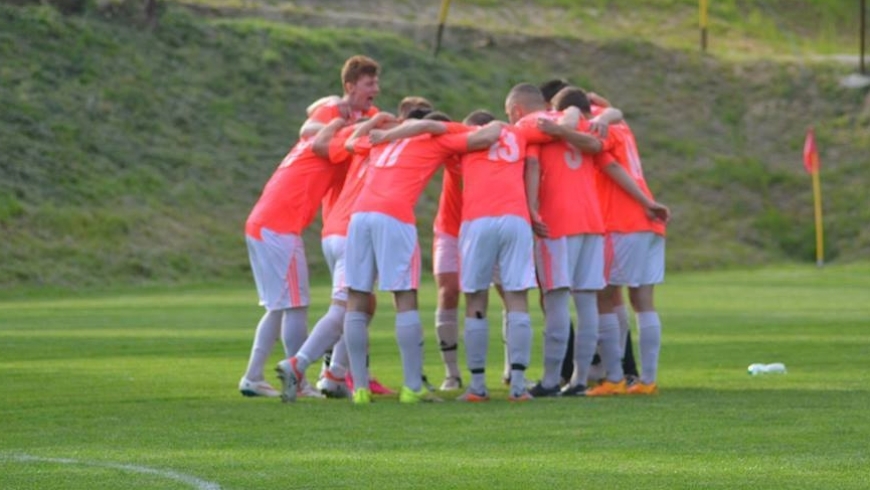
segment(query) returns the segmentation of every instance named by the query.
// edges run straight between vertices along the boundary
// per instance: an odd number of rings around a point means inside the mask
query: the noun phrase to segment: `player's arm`
[[[325,158],[329,158],[329,148],[330,142],[338,130],[346,124],[346,120],[342,118],[336,118],[319,130],[314,138],[312,145],[312,151],[318,156]]]
[[[652,219],[659,220],[666,223],[670,218],[670,212],[668,207],[649,198],[641,189],[633,178],[625,171],[623,167],[616,162],[612,161],[603,167],[603,171],[634,199],[643,206],[648,216]]]
[[[472,132],[468,135],[467,144],[468,151],[476,151],[485,149],[497,142],[501,134],[501,130],[505,123],[496,120],[491,122]]]
[[[612,107],[607,107],[604,111],[594,118],[590,119],[590,131],[593,133],[598,135],[603,138],[607,137],[609,126],[623,121],[623,115],[620,110]]]
[[[338,103],[341,99],[338,95],[330,95],[321,98],[317,100],[311,104],[306,108],[306,113],[309,117],[320,107],[327,104],[332,103]]]
[[[599,94],[592,92],[587,92],[587,97],[592,104],[605,108],[609,108],[613,106],[608,100]]]
[[[362,123],[357,126],[345,144],[347,150],[352,153],[354,152],[354,145],[358,139],[368,135],[376,128],[384,124],[395,121],[395,116],[386,112],[379,112],[370,119]]]
[[[596,154],[602,150],[602,142],[597,138],[591,134],[576,131],[576,130],[543,118],[540,118],[537,123],[539,129],[544,133],[563,140],[579,149],[582,152]]]
[[[374,145],[412,137],[424,134],[441,135],[447,133],[447,128],[444,123],[436,120],[408,120],[396,127],[386,130],[373,130],[368,134],[371,141]]]
[[[537,156],[527,155],[525,161],[524,174],[524,178],[527,200],[527,205],[529,210],[533,232],[540,237],[546,238],[549,234],[546,224],[542,221],[538,211],[539,203],[540,173],[540,164]]]

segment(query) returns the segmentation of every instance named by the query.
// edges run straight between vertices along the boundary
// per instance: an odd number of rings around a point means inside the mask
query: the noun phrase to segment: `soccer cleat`
[[[321,394],[321,392],[311,385],[303,378],[301,382],[299,383],[297,391],[297,397],[314,398],[325,398],[325,395]]]
[[[556,397],[561,396],[561,391],[559,386],[557,385],[550,388],[544,387],[539,380],[533,387],[528,390],[531,395],[536,398],[549,397]]]
[[[658,394],[658,388],[656,383],[645,384],[639,381],[627,388],[627,394],[632,395],[654,395]]]
[[[609,396],[626,394],[626,383],[624,378],[618,382],[612,382],[608,380],[604,380],[597,386],[587,390],[585,396]]]
[[[638,376],[632,375],[626,375],[625,380],[626,378],[626,384],[627,388],[632,386],[640,382],[640,380]]]
[[[591,364],[587,380],[587,386],[595,386],[603,382],[606,378],[606,374],[605,370],[601,364]]]
[[[425,402],[439,402],[444,401],[433,395],[424,387],[416,392],[403,385],[400,390],[399,395],[399,402],[402,403],[411,404]]]
[[[244,377],[239,381],[239,390],[241,394],[247,397],[255,397],[259,396],[268,397],[278,397],[282,394],[270,385],[267,381],[251,381]]]
[[[300,381],[302,378],[302,374],[296,367],[297,358],[293,357],[289,359],[285,359],[279,362],[275,369],[282,384],[281,398],[283,402],[295,402]]]
[[[581,384],[573,385],[573,386],[569,385],[565,387],[561,390],[561,396],[566,397],[573,397],[584,396],[586,395],[587,387]]]
[[[480,393],[475,393],[469,388],[464,394],[456,398],[457,401],[473,403],[486,402],[490,400],[489,394],[485,390],[482,394]]]
[[[375,378],[371,377],[369,381],[369,389],[372,394],[381,395],[391,395],[396,393],[395,391],[383,385]]]
[[[349,398],[352,392],[347,385],[344,378],[337,378],[329,371],[327,371],[322,379],[318,383],[318,387],[323,395],[324,395],[328,398]]]
[[[370,390],[363,388],[354,391],[352,397],[352,403],[356,405],[368,404],[371,403],[372,399]]]
[[[534,399],[533,395],[527,390],[526,390],[521,393],[511,393],[507,399],[511,402],[524,402],[529,401]]]
[[[441,391],[447,391],[461,389],[463,385],[461,377],[457,376],[451,376],[446,378],[442,383],[439,389]]]

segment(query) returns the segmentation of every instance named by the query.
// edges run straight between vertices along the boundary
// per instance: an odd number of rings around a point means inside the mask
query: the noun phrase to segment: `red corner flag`
[[[818,172],[820,165],[814,133],[814,130],[811,126],[807,131],[803,153],[804,161],[804,166],[807,172],[811,174]]]

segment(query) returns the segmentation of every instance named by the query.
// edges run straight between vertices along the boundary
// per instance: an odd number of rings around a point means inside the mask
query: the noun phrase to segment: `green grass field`
[[[498,328],[493,327],[489,383],[495,398],[490,404],[466,405],[457,402],[401,407],[395,399],[383,398],[368,407],[356,407],[342,401],[304,400],[289,406],[272,399],[245,399],[235,389],[245,367],[253,328],[260,314],[252,285],[57,295],[18,292],[0,297],[0,376],[3,392],[0,414],[0,489],[67,489],[452,488],[710,488],[865,489],[870,485],[868,443],[870,439],[870,363],[870,264],[816,268],[808,266],[740,271],[672,274],[656,296],[664,324],[659,396],[650,398],[546,399],[515,406],[498,384],[501,359]],[[401,378],[389,304],[385,297],[372,329],[372,371],[384,382],[395,387]],[[434,295],[430,284],[420,294],[427,335],[426,372],[441,379],[431,320]],[[784,361],[788,375],[747,376],[748,363]],[[532,379],[540,375],[540,315],[534,315],[535,340]],[[326,306],[322,301],[312,306],[311,324]],[[328,290],[321,282],[312,297],[325,299]]]

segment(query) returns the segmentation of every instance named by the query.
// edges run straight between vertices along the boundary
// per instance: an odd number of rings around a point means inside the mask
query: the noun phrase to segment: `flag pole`
[[[706,53],[707,49],[708,27],[708,0],[699,0],[699,24],[701,37],[700,41],[701,45],[701,51]]]
[[[817,160],[811,175],[812,175],[812,180],[814,200],[815,227],[816,233],[816,265],[821,268],[824,264],[824,251],[823,228],[822,207],[820,177],[820,169]],[[816,160],[819,158],[815,156]]]
[[[440,50],[443,33],[449,10],[451,0],[442,0],[439,15],[438,23],[435,46],[433,52],[433,56],[437,56]]]

